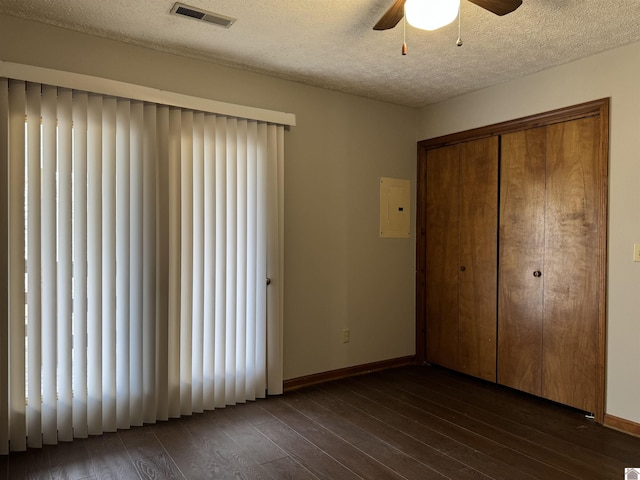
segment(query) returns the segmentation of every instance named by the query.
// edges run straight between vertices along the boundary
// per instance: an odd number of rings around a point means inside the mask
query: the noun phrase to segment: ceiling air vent
[[[179,3],[175,3],[171,11],[172,14],[180,15],[212,24],[225,28],[229,28],[236,20],[236,19],[197,8]]]

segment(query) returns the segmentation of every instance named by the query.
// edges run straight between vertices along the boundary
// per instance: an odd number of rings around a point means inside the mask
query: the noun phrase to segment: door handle
[[[542,276],[542,272],[540,271],[534,271],[533,274],[533,276],[537,278]]]

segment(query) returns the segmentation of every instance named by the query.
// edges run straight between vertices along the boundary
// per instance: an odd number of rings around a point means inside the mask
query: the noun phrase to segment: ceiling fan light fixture
[[[460,6],[460,0],[406,0],[404,7],[406,19],[409,24],[416,28],[432,31],[445,26],[454,21],[458,15]]]

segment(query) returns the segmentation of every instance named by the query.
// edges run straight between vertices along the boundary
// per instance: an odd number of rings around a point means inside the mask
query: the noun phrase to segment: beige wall
[[[286,379],[381,360],[414,354],[414,239],[395,240],[378,238],[379,176],[410,178],[415,199],[415,134],[416,114],[414,110],[219,66],[206,62],[155,51],[0,15],[0,60],[34,65],[98,76],[221,101],[294,113],[298,124],[285,134],[285,239],[284,372]],[[351,343],[342,344],[342,328],[351,329]]]
[[[422,109],[418,124],[418,140],[425,139],[525,116],[604,97],[611,97],[610,135],[608,273],[608,341],[606,413],[640,423],[640,312],[640,263],[632,263],[633,243],[640,243],[640,45],[637,43],[567,64],[507,83],[466,95]]]

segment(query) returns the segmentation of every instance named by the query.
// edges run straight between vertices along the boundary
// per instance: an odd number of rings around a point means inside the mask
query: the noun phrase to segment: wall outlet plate
[[[343,329],[343,343],[349,343],[350,341],[350,330],[348,329]]]

